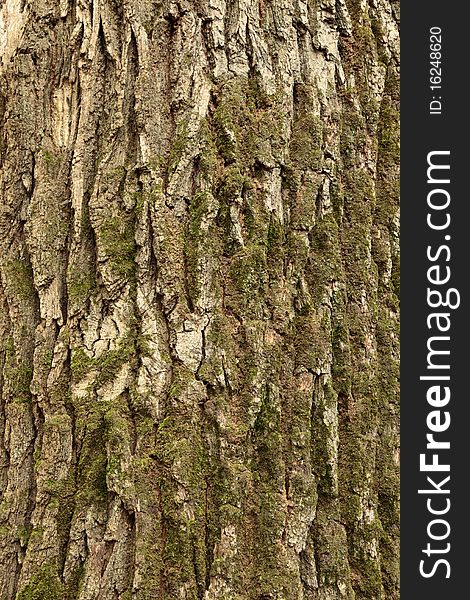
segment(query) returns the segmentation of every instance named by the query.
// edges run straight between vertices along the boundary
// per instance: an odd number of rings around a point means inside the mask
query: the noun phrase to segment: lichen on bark
[[[398,313],[399,7],[392,0],[220,1],[7,0],[0,9],[0,598],[7,600],[394,600],[398,598]]]

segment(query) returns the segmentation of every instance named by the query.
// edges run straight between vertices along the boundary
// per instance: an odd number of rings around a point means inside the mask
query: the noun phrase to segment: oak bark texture
[[[399,7],[394,0],[3,0],[0,7],[0,305],[0,597],[4,600],[393,600],[398,598],[398,182]]]

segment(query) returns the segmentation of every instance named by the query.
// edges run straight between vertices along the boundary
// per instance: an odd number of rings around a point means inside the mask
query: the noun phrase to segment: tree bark
[[[3,0],[0,10],[0,245],[0,597],[5,600],[398,600],[398,199],[399,3],[387,0]]]

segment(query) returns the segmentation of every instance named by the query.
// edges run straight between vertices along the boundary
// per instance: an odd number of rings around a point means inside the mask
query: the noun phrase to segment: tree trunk
[[[398,116],[399,7],[397,1],[376,0],[3,0],[0,10],[0,197],[0,597],[5,600],[393,600],[398,598]]]

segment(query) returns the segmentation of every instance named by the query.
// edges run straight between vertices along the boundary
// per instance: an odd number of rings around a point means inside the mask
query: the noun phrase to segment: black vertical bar
[[[401,208],[402,239],[401,386],[401,417],[402,447],[401,470],[401,600],[438,600],[459,598],[468,593],[470,523],[470,505],[467,488],[470,481],[470,397],[466,383],[469,327],[468,294],[470,229],[467,216],[470,199],[465,180],[470,171],[466,158],[470,155],[470,135],[467,94],[469,71],[468,65],[470,32],[461,5],[432,0],[423,3],[409,2],[401,4]],[[456,308],[441,306],[432,309],[428,301],[428,288],[441,292],[443,299],[451,288],[449,304],[456,304],[460,295],[460,306]],[[446,406],[431,406],[427,394],[431,386],[439,386],[441,398],[448,386],[451,396]],[[433,336],[449,336],[449,340],[430,341],[432,349],[450,350],[450,355],[433,355],[432,363],[451,367],[431,369],[428,364],[428,341]],[[428,153],[449,151],[449,155],[433,155],[431,161],[450,166],[450,170],[434,169],[430,178],[441,182],[427,182]],[[426,465],[431,463],[436,453],[439,465],[450,465],[450,471],[422,471],[419,458],[424,452]],[[427,434],[433,434],[436,441],[450,441],[450,449],[427,449]],[[428,424],[435,428],[445,425],[447,411],[451,420],[449,428],[439,433],[432,432]],[[436,318],[429,316],[434,313],[444,314],[439,321],[443,329],[450,322],[449,332],[439,331]],[[436,49],[440,35],[440,63],[436,68],[437,54],[431,55],[431,44]],[[430,208],[429,203],[446,205],[447,192],[450,197],[449,206],[441,210]],[[449,228],[434,229],[427,223],[428,213],[434,226],[443,226],[450,216]],[[449,376],[450,380],[421,380],[422,376]],[[441,280],[451,272],[447,283],[430,283],[429,277]],[[438,304],[438,295],[434,294],[430,300]],[[430,510],[443,511],[448,508],[447,512],[432,514]],[[428,269],[437,264],[438,268],[429,273]],[[442,183],[447,176],[450,184]],[[417,490],[429,490],[420,495]]]

